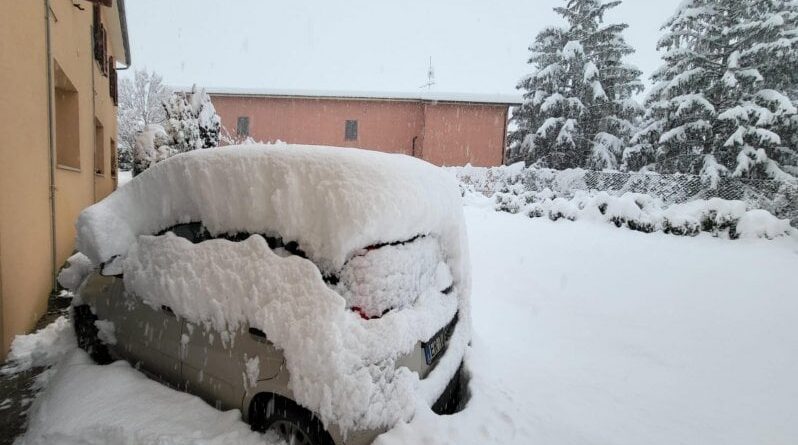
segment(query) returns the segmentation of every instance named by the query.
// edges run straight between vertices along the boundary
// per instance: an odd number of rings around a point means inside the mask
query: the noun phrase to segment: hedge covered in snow
[[[564,219],[572,221],[579,220],[603,221],[634,230],[648,233],[658,231],[670,234],[693,236],[703,232],[732,239],[745,238],[773,238],[798,235],[798,230],[791,227],[788,220],[777,218],[765,210],[757,209],[747,210],[745,202],[715,198],[692,201],[680,204],[666,205],[659,199],[644,194],[626,193],[620,196],[614,196],[604,192],[578,192],[570,199],[555,196],[548,190],[543,192],[499,193],[495,196],[497,210],[525,214],[531,218],[546,217],[554,221]]]
[[[719,198],[723,200],[743,202],[746,209],[763,209],[780,219],[791,220],[794,227],[798,227],[798,183],[788,182],[724,178],[712,187],[695,175],[664,175],[652,173],[629,173],[575,169],[558,170],[535,168],[525,168],[522,163],[507,166],[486,168],[468,166],[449,169],[460,180],[462,193],[478,193],[493,197],[499,194],[512,194],[541,193],[545,196],[569,200],[581,193],[595,193],[601,191],[617,197],[629,193],[647,195],[661,202],[661,207]]]
[[[450,169],[458,176],[463,194],[481,194],[493,197],[496,210],[527,215],[532,218],[546,217],[552,220],[583,220],[602,221],[646,233],[658,231],[670,234],[693,236],[703,232],[732,239],[745,238],[774,238],[784,236],[798,236],[798,230],[790,226],[790,219],[775,217],[768,207],[790,212],[798,217],[798,187],[789,188],[790,184],[782,184],[776,192],[758,191],[754,188],[737,191],[745,199],[724,199],[710,196],[712,191],[692,184],[690,175],[627,174],[576,169],[561,170],[526,168],[520,163],[506,167],[488,168],[463,167]]]

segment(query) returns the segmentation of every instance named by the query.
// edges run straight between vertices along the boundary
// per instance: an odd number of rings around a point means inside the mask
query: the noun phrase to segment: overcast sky
[[[444,92],[493,93],[514,93],[517,80],[531,69],[526,63],[529,45],[538,31],[547,25],[565,23],[551,10],[564,0],[279,0],[168,0],[135,0],[126,2],[133,68],[155,70],[171,85],[197,84],[214,87],[310,89],[315,90],[414,91],[426,82],[427,63],[431,56],[437,83],[433,90]],[[623,21],[631,25],[624,36],[638,51],[629,60],[643,70],[646,79],[660,63],[655,47],[662,23],[672,15],[681,0],[626,0],[607,17],[607,22]]]

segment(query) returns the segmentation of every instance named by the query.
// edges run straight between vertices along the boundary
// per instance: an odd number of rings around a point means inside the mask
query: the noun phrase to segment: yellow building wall
[[[41,1],[4,2],[0,23],[0,83],[3,89],[0,104],[0,228],[0,336],[1,344],[0,359],[4,357],[14,334],[27,331],[45,311],[47,296],[51,288],[51,249],[50,232],[48,119],[44,5]]]
[[[50,158],[48,136],[47,60],[45,38],[45,11],[44,0],[9,1],[0,17],[0,85],[4,86],[0,104],[0,272],[0,361],[4,358],[14,335],[29,331],[46,309],[48,296],[52,286],[52,252],[49,189]],[[91,3],[77,0],[84,10],[76,8],[71,0],[51,0],[51,47],[53,67],[57,64],[78,91],[78,130],[80,169],[55,167],[55,260],[58,267],[74,252],[75,222],[81,210],[115,190],[116,180],[111,173],[111,139],[116,140],[116,111],[109,94],[109,77],[103,75],[99,64],[94,60],[91,33],[93,17]],[[95,174],[95,122],[102,123],[104,159],[103,175]],[[108,29],[108,8],[103,8],[103,22]]]

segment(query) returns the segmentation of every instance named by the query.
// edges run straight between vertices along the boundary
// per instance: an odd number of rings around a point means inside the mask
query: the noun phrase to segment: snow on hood
[[[138,235],[151,235],[179,223],[201,221],[212,235],[234,232],[261,233],[281,236],[286,242],[295,241],[324,272],[338,271],[353,251],[376,243],[406,240],[420,234],[438,233],[446,235],[454,241],[463,229],[459,194],[455,180],[437,167],[412,157],[358,149],[283,144],[236,146],[185,153],[154,165],[128,184],[82,212],[77,221],[77,247],[96,264],[105,263],[117,256],[124,257]],[[444,241],[445,247],[457,246],[459,242]]]

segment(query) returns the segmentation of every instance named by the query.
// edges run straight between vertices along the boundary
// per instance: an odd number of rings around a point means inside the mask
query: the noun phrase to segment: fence
[[[471,190],[491,196],[495,193],[519,185],[530,191],[551,190],[556,196],[571,197],[575,191],[603,191],[619,195],[628,192],[646,194],[660,199],[667,204],[717,197],[729,200],[739,200],[745,202],[749,209],[763,209],[782,219],[789,219],[794,227],[798,227],[798,183],[766,180],[756,180],[737,178],[721,178],[716,187],[711,187],[698,175],[608,172],[577,169],[561,170],[525,168],[518,164],[506,167],[478,168],[472,167],[452,168],[463,185]]]

